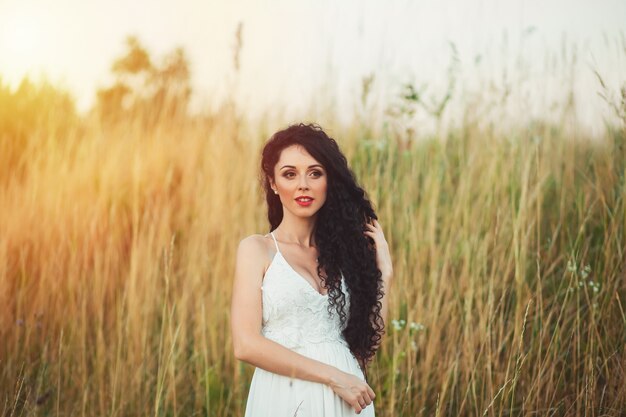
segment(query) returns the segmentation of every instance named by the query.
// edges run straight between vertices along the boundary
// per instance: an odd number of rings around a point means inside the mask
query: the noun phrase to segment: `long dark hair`
[[[382,307],[381,273],[377,267],[374,241],[364,233],[366,223],[377,217],[365,192],[358,184],[335,140],[328,136],[319,125],[299,123],[275,133],[266,144],[262,152],[261,172],[268,208],[268,217],[271,232],[277,228],[283,217],[283,208],[279,196],[271,190],[270,179],[274,180],[274,168],[279,159],[282,150],[292,145],[300,145],[315,159],[323,165],[327,173],[327,194],[325,203],[318,212],[314,232],[315,241],[319,252],[317,272],[324,282],[329,294],[329,313],[334,306],[344,326],[343,335],[367,378],[366,363],[374,356],[384,328],[380,311]],[[349,316],[346,326],[345,297],[341,289],[341,275],[343,271],[350,298]],[[322,276],[322,268],[327,274]]]

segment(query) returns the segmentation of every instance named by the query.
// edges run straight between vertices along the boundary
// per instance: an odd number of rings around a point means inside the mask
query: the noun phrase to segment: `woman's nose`
[[[308,186],[306,176],[301,176],[301,178],[299,184],[299,189],[308,189]]]

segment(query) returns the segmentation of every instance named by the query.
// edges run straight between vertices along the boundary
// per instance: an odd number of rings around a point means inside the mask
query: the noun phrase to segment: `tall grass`
[[[377,416],[623,415],[626,405],[624,366],[626,362],[625,201],[626,134],[623,127],[608,130],[603,138],[592,140],[566,125],[534,124],[505,133],[468,122],[432,137],[410,138],[408,130],[356,122],[351,126],[323,126],[336,138],[375,205],[392,250],[395,273],[387,335],[371,371]],[[149,131],[131,120],[116,126],[103,126],[89,118],[61,139],[35,134],[21,156],[22,175],[6,173],[0,184],[0,381],[3,416],[112,416],[242,416],[253,368],[233,359],[229,323],[230,300],[236,244],[244,235],[267,231],[264,200],[257,181],[260,146],[276,126],[252,125],[229,109],[210,119],[179,122],[164,121]]]

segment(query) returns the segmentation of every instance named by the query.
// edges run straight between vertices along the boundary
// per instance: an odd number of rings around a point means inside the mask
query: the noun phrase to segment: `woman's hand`
[[[357,376],[337,369],[337,371],[331,378],[331,382],[328,384],[332,390],[351,406],[358,415],[366,407],[371,404],[375,396],[374,392],[368,384]]]
[[[371,223],[366,223],[365,227],[369,230],[364,231],[365,234],[373,239],[375,243],[378,268],[381,272],[383,280],[390,279],[393,274],[393,269],[388,244],[383,233],[382,227],[376,219],[372,219]]]

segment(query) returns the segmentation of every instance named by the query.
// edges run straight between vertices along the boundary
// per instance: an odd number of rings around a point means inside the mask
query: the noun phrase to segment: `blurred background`
[[[211,416],[242,415],[253,367],[234,360],[229,331],[230,299],[235,250],[243,236],[269,231],[259,181],[260,149],[272,133],[298,121],[318,122],[339,144],[374,205],[391,246],[396,276],[386,339],[372,367],[370,384],[377,394],[376,413],[381,416],[480,415],[622,415],[626,407],[625,229],[626,225],[626,3],[622,1],[343,1],[149,1],[0,0],[0,390],[2,415],[202,415]]]
[[[337,118],[345,123],[353,120],[355,111],[360,110],[363,82],[367,82],[376,117],[398,94],[403,84],[413,83],[425,97],[439,102],[447,92],[453,92],[456,112],[462,99],[495,91],[509,94],[511,116],[516,113],[535,118],[549,114],[549,110],[575,96],[578,121],[589,129],[601,129],[604,106],[598,94],[597,70],[606,84],[616,89],[626,68],[623,47],[625,3],[617,0],[592,3],[585,1],[408,1],[374,2],[370,1],[320,2],[189,1],[81,2],[71,0],[43,1],[3,1],[0,6],[0,56],[4,83],[15,89],[26,75],[35,80],[45,78],[71,92],[81,113],[90,109],[96,101],[96,90],[115,82],[110,71],[112,61],[126,52],[124,44],[126,36],[136,35],[153,60],[161,59],[176,48],[183,48],[190,77],[190,108],[195,112],[213,108],[226,99],[232,99],[250,115],[261,117],[268,111],[284,114],[287,119],[302,117],[312,107],[332,105]]]

